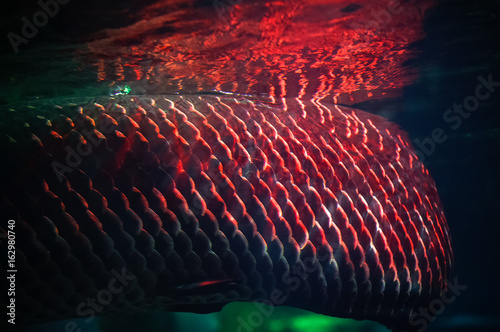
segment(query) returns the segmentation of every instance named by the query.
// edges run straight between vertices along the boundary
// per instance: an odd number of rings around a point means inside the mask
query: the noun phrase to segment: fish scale
[[[63,116],[41,125],[32,119],[31,126],[8,143],[12,161],[2,195],[2,211],[17,222],[17,310],[19,322],[24,324],[82,316],[85,302],[107,289],[118,272],[134,277],[98,313],[128,312],[157,307],[175,311],[212,312],[233,301],[262,301],[274,305],[289,305],[332,316],[376,320],[394,329],[413,330],[409,320],[412,314],[446,292],[452,258],[448,229],[434,183],[425,167],[417,158],[404,132],[383,118],[355,109],[313,101],[285,100],[279,105],[236,95],[186,95],[146,98],[130,96],[99,100],[106,108],[94,103],[82,104],[84,113],[72,112],[73,121]]]

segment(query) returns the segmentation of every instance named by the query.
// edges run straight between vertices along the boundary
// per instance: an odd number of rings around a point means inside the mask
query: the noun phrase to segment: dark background
[[[425,162],[436,182],[450,227],[455,260],[454,271],[459,283],[469,286],[458,299],[448,307],[443,315],[443,325],[447,316],[452,323],[452,331],[464,330],[499,331],[500,290],[495,281],[500,272],[499,265],[498,244],[500,236],[500,221],[498,210],[500,199],[500,87],[486,100],[481,102],[479,108],[455,130],[443,121],[443,113],[456,103],[461,104],[467,96],[474,95],[479,76],[488,77],[491,73],[493,81],[500,82],[500,54],[498,41],[500,5],[499,1],[443,1],[431,10],[425,24],[427,38],[417,46],[424,52],[415,62],[421,67],[421,77],[418,83],[408,88],[405,95],[407,113],[402,113],[398,122],[409,132],[410,137],[422,140],[438,127],[442,128],[449,137],[443,144],[436,144],[435,152],[426,158]],[[441,330],[437,319],[434,331]],[[491,323],[497,327],[487,328]]]
[[[500,225],[499,209],[500,203],[500,87],[486,100],[481,102],[479,108],[455,130],[443,120],[443,114],[456,103],[461,104],[466,97],[474,94],[480,75],[486,78],[491,74],[494,82],[500,82],[500,50],[498,36],[500,29],[500,1],[438,1],[433,9],[429,10],[425,23],[426,38],[413,46],[421,52],[409,65],[418,67],[420,76],[414,84],[405,88],[403,99],[375,101],[356,105],[368,111],[375,109],[397,109],[394,120],[409,133],[411,139],[421,141],[429,137],[435,128],[443,129],[448,138],[445,142],[436,144],[434,152],[425,156],[425,163],[436,182],[450,227],[455,257],[454,272],[459,284],[468,286],[466,290],[458,297],[430,327],[429,331],[498,331],[500,327],[499,255]],[[106,27],[125,26],[133,21],[133,12],[150,1],[80,1],[74,0],[60,8],[61,14],[53,18],[25,48],[28,55],[30,49],[43,50],[43,44],[55,44],[70,48],[73,40],[85,40],[85,36]],[[6,37],[12,26],[19,26],[19,17],[32,13],[37,6],[37,1],[20,1],[3,8],[1,15],[0,72],[1,84],[9,84],[12,74],[19,72],[28,73],[37,66],[22,54],[14,60],[9,54],[12,50]],[[94,84],[91,79],[82,76],[86,84]],[[199,1],[199,5],[204,6],[212,2]],[[6,100],[0,100],[0,105],[6,106]]]

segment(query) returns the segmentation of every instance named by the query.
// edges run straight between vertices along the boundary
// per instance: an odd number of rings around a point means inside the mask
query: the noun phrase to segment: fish
[[[274,306],[290,306],[329,316],[377,321],[395,331],[421,331],[416,315],[449,292],[453,257],[449,230],[435,184],[429,172],[417,156],[406,133],[399,126],[375,114],[317,99],[288,98],[279,102],[260,96],[215,93],[151,96],[124,96],[104,97],[51,110],[45,118],[32,109],[10,110],[2,130],[2,149],[7,161],[2,165],[1,234],[16,246],[12,265],[0,267],[6,275],[15,270],[15,323],[21,325],[72,318],[157,309],[203,313],[216,312],[231,301],[260,302]],[[1,294],[2,305],[9,305],[6,291]]]

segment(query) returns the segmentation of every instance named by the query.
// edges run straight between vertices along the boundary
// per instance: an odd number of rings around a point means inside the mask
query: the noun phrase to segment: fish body
[[[413,150],[405,133],[386,119],[359,110],[314,100],[285,99],[280,105],[247,96],[229,95],[177,95],[148,98],[127,96],[99,100],[101,104],[89,103],[49,122],[39,117],[28,119],[30,125],[4,139],[10,162],[5,165],[2,195],[2,233],[8,234],[8,220],[15,220],[17,281],[16,286],[17,322],[23,324],[85,316],[91,299],[97,300],[100,314],[129,312],[157,308],[174,311],[213,312],[234,301],[261,301],[267,304],[293,306],[326,315],[378,321],[395,330],[418,330],[411,322],[417,312],[445,294],[453,261],[448,228],[434,182]]]

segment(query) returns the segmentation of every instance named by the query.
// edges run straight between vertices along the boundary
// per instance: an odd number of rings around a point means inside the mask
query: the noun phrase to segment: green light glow
[[[128,95],[131,91],[131,90],[130,86],[126,85],[116,85],[118,86],[111,87],[110,90],[110,95]]]
[[[326,332],[387,332],[389,330],[379,323],[368,321],[358,321],[351,319],[336,318],[312,313],[299,309],[287,307],[270,307],[263,304],[258,304],[251,302],[238,302],[226,305],[223,310],[216,314],[220,323],[221,331],[260,332],[301,332],[305,331]]]

